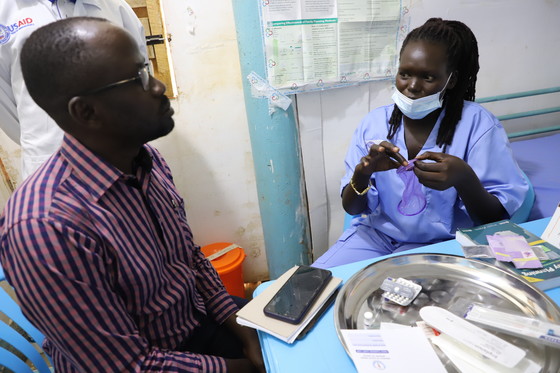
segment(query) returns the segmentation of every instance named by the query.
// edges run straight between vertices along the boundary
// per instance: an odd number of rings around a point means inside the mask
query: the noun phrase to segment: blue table
[[[259,336],[261,343],[263,355],[268,373],[316,372],[321,373],[348,373],[357,372],[339,340],[335,330],[333,305],[323,315],[311,331],[304,339],[297,341],[291,345],[283,342],[265,333],[259,331]],[[454,240],[429,245],[402,253],[394,254],[331,268],[333,276],[343,279],[343,284],[354,274],[363,268],[374,262],[398,255],[418,253],[429,253],[459,255],[463,254],[461,246]],[[544,230],[550,218],[546,218],[526,223],[520,224],[526,229],[540,236]],[[560,287],[545,292],[555,303],[560,304]],[[255,295],[263,291],[271,282],[260,285],[256,290]]]

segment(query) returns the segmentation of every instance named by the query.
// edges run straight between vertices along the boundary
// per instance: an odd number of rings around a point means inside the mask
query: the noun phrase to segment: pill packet
[[[408,306],[418,295],[422,289],[422,286],[412,281],[403,278],[399,278],[395,279],[388,276],[383,282],[380,288],[385,292],[381,295],[386,299],[402,306]]]

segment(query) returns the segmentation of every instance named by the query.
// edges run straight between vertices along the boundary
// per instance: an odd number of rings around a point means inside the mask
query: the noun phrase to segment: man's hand
[[[259,339],[255,330],[238,324],[236,320],[236,315],[234,314],[229,317],[224,323],[241,341],[243,344],[243,351],[248,361],[242,361],[246,359],[230,360],[225,360],[229,367],[231,363],[233,368],[237,364],[244,364],[238,366],[246,366],[246,362],[250,362],[252,366],[252,370],[246,370],[246,372],[251,372],[266,373],[266,371],[262,355]],[[233,373],[237,371],[241,372],[244,370],[232,370]]]
[[[231,373],[266,373],[265,370],[260,371],[256,369],[249,359],[225,359],[226,363],[227,371]]]

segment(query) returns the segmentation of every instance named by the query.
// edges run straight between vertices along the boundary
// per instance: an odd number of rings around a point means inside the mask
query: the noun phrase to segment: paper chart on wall
[[[261,13],[268,80],[269,84],[287,94],[353,84],[366,81],[392,78],[396,71],[398,41],[407,31],[405,14],[409,13],[405,1],[397,0],[262,0],[261,5]]]

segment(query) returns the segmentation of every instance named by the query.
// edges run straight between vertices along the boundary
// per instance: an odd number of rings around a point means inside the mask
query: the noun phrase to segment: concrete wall
[[[480,70],[477,83],[477,98],[537,89],[560,86],[560,69],[556,68],[560,44],[560,2],[548,0],[461,0],[457,1],[439,0],[412,0],[410,10],[410,29],[422,25],[430,16],[462,21],[472,29],[477,38],[479,48]],[[321,138],[321,142],[303,148],[304,167],[309,198],[312,226],[316,228],[318,220],[322,225],[312,233],[314,255],[319,255],[337,240],[342,231],[344,217],[339,190],[340,180],[344,173],[344,158],[353,132],[363,117],[374,108],[391,103],[392,81],[371,82],[360,86],[298,95],[298,109],[302,140],[304,144],[314,144],[308,137]],[[559,105],[560,94],[552,94],[531,99],[519,99],[485,105],[497,115]],[[544,116],[512,120],[503,124],[508,132],[560,124],[560,114],[549,114]],[[323,159],[323,167],[317,167],[317,159]],[[322,196],[314,200],[315,195]]]
[[[267,277],[267,270],[264,243],[256,190],[252,156],[244,104],[232,6],[230,2],[224,0],[216,2],[163,0],[167,30],[172,36],[171,49],[179,95],[174,102],[176,128],[170,135],[155,142],[170,164],[178,187],[186,200],[187,214],[197,244],[203,245],[215,242],[233,242],[244,248],[247,255],[244,265],[245,281],[256,281]]]
[[[207,1],[197,0],[163,0],[166,25],[172,37],[171,50],[179,94],[174,101],[176,128],[171,134],[155,143],[167,159],[174,173],[177,186],[186,200],[187,212],[196,242],[201,245],[220,241],[233,242],[245,248],[248,256],[244,264],[245,281],[256,281],[267,277],[267,269],[250,142],[244,104],[232,6],[230,0]],[[560,69],[556,67],[560,45],[560,2],[553,0],[425,0],[411,2],[411,27],[419,25],[431,16],[462,20],[472,28],[479,41],[481,69],[477,91],[479,97],[560,85]],[[322,138],[321,149],[305,149],[308,154],[320,155],[312,159],[316,169],[323,170],[318,176],[310,169],[306,169],[308,196],[322,196],[312,207],[312,219],[322,219],[322,226],[313,232],[316,253],[320,254],[341,234],[343,213],[338,194],[339,182],[343,172],[343,160],[352,132],[366,113],[376,107],[390,102],[391,82],[375,82],[353,87],[299,95],[297,102],[302,136],[318,136]],[[15,179],[19,166],[19,148],[2,134],[0,138],[0,153],[9,172]],[[532,119],[516,124],[522,127],[543,124]],[[497,114],[505,114],[508,108],[497,108]],[[549,99],[558,102],[558,96]]]

